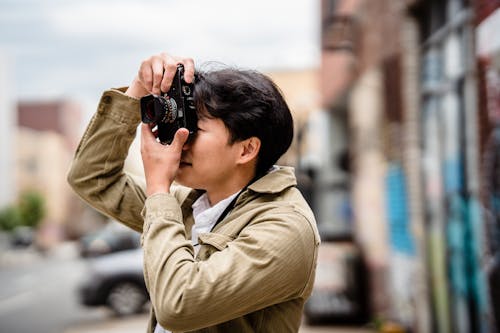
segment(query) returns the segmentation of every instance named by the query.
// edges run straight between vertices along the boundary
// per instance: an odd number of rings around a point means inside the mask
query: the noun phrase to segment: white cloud
[[[265,0],[243,1],[217,0],[145,0],[141,1],[123,0],[88,0],[84,1],[68,0],[2,0],[0,4],[0,49],[5,49],[16,62],[13,81],[17,83],[16,94],[22,98],[69,96],[89,100],[97,99],[101,90],[111,86],[128,84],[135,73],[141,60],[154,53],[166,51],[179,55],[193,57],[198,63],[214,60],[237,66],[256,68],[260,70],[310,67],[319,65],[319,0]]]
[[[250,2],[239,2],[227,0],[205,0],[152,2],[102,1],[91,0],[83,2],[61,5],[53,9],[49,14],[49,21],[54,30],[69,38],[124,39],[141,44],[157,45],[159,50],[167,49],[171,46],[182,53],[191,53],[203,58],[212,56],[226,58],[233,57],[235,61],[240,57],[247,58],[249,54],[253,54],[272,53],[279,47],[285,51],[288,45],[293,48],[295,44],[302,43],[309,46],[303,48],[302,53],[315,53],[309,41],[316,38],[316,9],[311,1],[257,0]]]
[[[240,2],[228,0],[199,0],[144,2],[128,1],[101,1],[91,0],[83,2],[65,2],[53,8],[49,14],[50,22],[56,27],[69,34],[129,34],[133,36],[151,36],[155,38],[170,34],[216,32],[227,34],[241,33],[254,34],[273,34],[273,31],[294,28],[307,28],[316,17],[314,1],[259,0]]]

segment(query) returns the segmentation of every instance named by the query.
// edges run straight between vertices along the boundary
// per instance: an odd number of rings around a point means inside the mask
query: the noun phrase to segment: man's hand
[[[194,73],[195,71],[193,59],[172,56],[166,53],[160,53],[160,54],[152,56],[142,62],[137,75],[128,89],[127,88],[126,94],[136,98],[140,98],[146,95],[151,94],[159,95],[163,92],[167,92],[171,85],[178,64],[184,64],[184,80],[188,83],[192,83],[194,79]]]
[[[183,147],[189,135],[189,131],[184,128],[179,129],[176,133],[172,142],[170,145],[164,145],[158,142],[151,128],[148,124],[141,124],[141,152],[145,174],[146,182],[146,193],[148,197],[157,193],[169,193],[171,185],[177,173],[179,166]]]

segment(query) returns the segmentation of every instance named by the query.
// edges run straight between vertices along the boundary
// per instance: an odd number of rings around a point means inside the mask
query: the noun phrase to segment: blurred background
[[[279,163],[296,167],[300,189],[315,211],[322,239],[314,293],[306,305],[301,332],[500,332],[500,33],[500,0],[255,0],[251,2],[184,0],[147,1],[0,0],[0,331],[8,333],[142,332],[146,329],[148,301],[142,277],[142,257],[138,235],[90,208],[73,194],[66,183],[66,173],[79,140],[98,103],[103,90],[130,84],[142,59],[162,51],[193,58],[198,65],[213,61],[245,68],[255,68],[271,76],[281,88],[294,114],[296,134],[292,147]],[[139,177],[143,172],[135,141],[126,164],[127,171]]]

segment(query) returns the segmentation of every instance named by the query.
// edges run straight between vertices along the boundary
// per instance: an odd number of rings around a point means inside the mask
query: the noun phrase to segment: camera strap
[[[227,216],[234,207],[237,201],[241,194],[247,190],[248,186],[249,186],[260,178],[263,175],[257,175],[244,187],[241,190],[230,203],[222,213],[219,217],[216,222],[211,229],[210,232],[212,232],[217,225]]]
[[[210,232],[212,232],[215,227],[225,218],[234,207],[240,195],[246,190],[247,186],[240,191],[225,209],[219,217],[216,222],[211,229]]]

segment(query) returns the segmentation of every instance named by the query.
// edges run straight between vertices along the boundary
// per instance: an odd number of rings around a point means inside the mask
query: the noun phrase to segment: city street
[[[44,256],[34,251],[28,250],[3,250],[0,259],[0,331],[12,333],[38,332],[51,333],[62,332],[64,328],[76,322],[97,321],[105,318],[100,311],[84,309],[79,305],[75,296],[75,288],[84,272],[84,261],[77,259],[70,253],[72,249],[59,249],[60,253]]]
[[[0,332],[17,333],[35,332],[40,333],[119,333],[145,332],[148,315],[144,314],[122,318],[114,317],[109,310],[103,308],[89,309],[78,304],[76,293],[76,288],[81,279],[85,277],[85,261],[77,256],[75,247],[71,244],[67,244],[50,253],[43,255],[33,250],[13,250],[3,247],[0,257]],[[317,333],[336,332],[340,333],[357,332],[374,332],[360,327],[338,327],[328,326],[308,327],[304,325],[299,332],[306,333]]]
[[[123,319],[111,319],[101,322],[93,324],[86,324],[76,325],[63,332],[66,333],[123,333],[129,333],[144,332],[148,317],[147,315],[141,315],[139,316],[131,317]],[[302,333],[369,333],[375,331],[356,327],[348,327],[320,326],[316,327],[302,326],[299,332]]]

